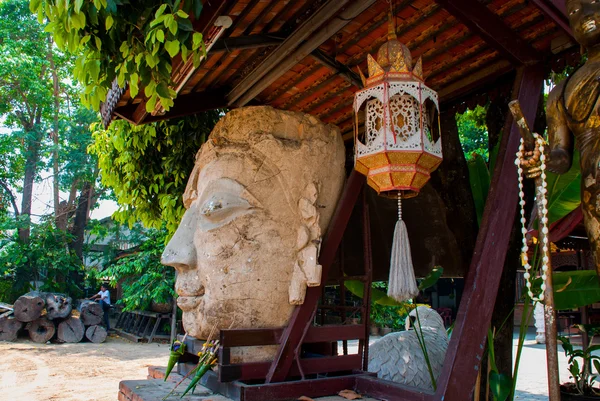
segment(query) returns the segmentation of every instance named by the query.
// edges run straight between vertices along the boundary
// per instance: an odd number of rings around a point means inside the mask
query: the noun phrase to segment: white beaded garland
[[[532,267],[529,263],[527,254],[529,249],[526,236],[527,231],[524,206],[525,202],[523,189],[524,171],[520,163],[525,151],[524,141],[521,138],[521,142],[515,162],[517,166],[519,185],[520,210],[523,239],[522,256],[522,261],[525,271],[524,276],[529,297],[534,301],[544,301],[544,292],[547,288],[546,281],[548,277],[547,272],[549,268],[549,260],[547,256],[543,256],[541,270],[542,285],[540,287],[542,291],[539,297],[534,297],[532,290],[531,274],[530,271]],[[541,232],[545,234],[542,243],[544,254],[548,251],[548,212],[546,194],[547,194],[546,169],[544,150],[544,140],[538,133],[533,133],[534,137],[541,153],[540,158],[541,163],[540,167],[541,173],[542,188],[538,192],[537,196],[541,198],[538,203],[541,207],[540,216]]]

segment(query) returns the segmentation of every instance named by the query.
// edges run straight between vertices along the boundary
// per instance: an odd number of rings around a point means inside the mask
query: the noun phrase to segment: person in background
[[[99,293],[89,298],[91,300],[98,300],[99,304],[101,305],[104,312],[104,321],[107,331],[110,329],[109,324],[109,312],[111,303],[110,298],[110,294],[108,290],[108,284],[102,284],[101,289]]]

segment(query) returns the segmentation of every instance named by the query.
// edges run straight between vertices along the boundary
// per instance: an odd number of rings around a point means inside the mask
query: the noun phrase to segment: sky
[[[32,206],[32,220],[35,222],[39,221],[40,216],[53,213],[53,201],[52,178],[51,171],[47,170],[40,173],[41,178],[40,182],[34,183]],[[111,200],[100,200],[97,208],[91,211],[91,219],[101,219],[112,215],[118,208],[117,203]],[[17,200],[17,204],[20,209],[23,194],[15,192]],[[60,200],[68,200],[69,194],[65,192],[60,192]]]

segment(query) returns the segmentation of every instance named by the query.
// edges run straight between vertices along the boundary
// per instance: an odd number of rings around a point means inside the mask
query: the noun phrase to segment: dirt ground
[[[168,359],[168,344],[135,344],[113,335],[101,344],[86,343],[68,344],[38,344],[22,339],[14,343],[0,342],[0,401],[7,401],[113,401],[117,398],[119,381],[124,380],[146,379],[147,375],[147,367],[153,365],[166,366]]]

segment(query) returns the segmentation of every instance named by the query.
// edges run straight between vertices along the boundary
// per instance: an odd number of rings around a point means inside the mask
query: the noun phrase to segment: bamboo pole
[[[545,233],[540,228],[539,233],[539,242],[540,254],[542,258],[547,257],[548,263],[548,268],[545,293],[544,294],[544,310],[547,364],[549,395],[549,401],[560,401],[560,391],[558,361],[557,342],[556,312],[554,308],[554,299],[549,237],[549,233]],[[535,146],[535,140],[521,110],[518,100],[515,100],[509,103],[509,107],[523,138],[526,150],[533,150]],[[536,201],[539,211],[543,206],[541,203],[543,185],[541,176],[535,177],[536,197]],[[548,238],[548,245],[545,252],[543,246],[545,238]]]

